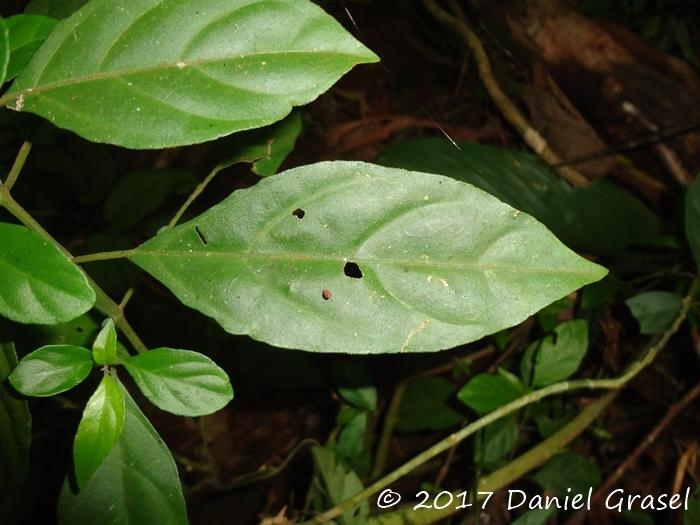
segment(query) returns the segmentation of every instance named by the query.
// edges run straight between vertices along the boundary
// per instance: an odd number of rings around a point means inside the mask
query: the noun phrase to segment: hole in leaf
[[[359,279],[363,277],[363,273],[357,263],[349,261],[344,265],[344,274],[349,277]]]
[[[305,215],[305,211],[299,207],[292,212],[292,215],[296,216],[298,219],[302,219]]]
[[[322,292],[322,296],[324,300],[329,300],[332,296],[332,294],[330,290],[324,289]]]
[[[195,226],[195,231],[197,234],[200,240],[204,246],[207,246],[208,242],[206,238],[198,226]]]

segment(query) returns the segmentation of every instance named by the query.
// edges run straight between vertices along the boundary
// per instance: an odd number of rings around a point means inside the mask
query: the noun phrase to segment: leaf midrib
[[[371,265],[387,265],[403,267],[430,268],[441,268],[453,270],[502,271],[517,273],[539,273],[580,275],[584,276],[594,274],[594,269],[588,270],[565,269],[559,268],[542,268],[477,264],[459,262],[455,263],[430,259],[421,260],[388,258],[384,259],[353,256],[349,257],[337,256],[312,255],[295,252],[225,252],[178,250],[152,250],[135,248],[129,258],[140,257],[138,256],[167,257],[179,257],[190,258],[195,257],[232,259],[237,260],[281,260],[315,262],[329,262],[344,263],[349,261]]]
[[[372,58],[354,54],[328,51],[324,52],[306,50],[302,51],[292,51],[287,50],[276,52],[250,53],[210,59],[183,60],[170,64],[159,64],[140,67],[121,69],[117,71],[99,72],[57,81],[42,85],[38,85],[39,78],[33,87],[28,87],[18,91],[8,92],[7,98],[3,97],[3,103],[6,104],[15,100],[21,95],[36,95],[57,88],[91,82],[95,82],[107,79],[117,79],[128,76],[148,72],[156,72],[169,69],[185,70],[190,67],[213,64],[219,62],[244,58],[259,58],[295,55],[310,55],[315,58],[321,55],[331,55],[335,57],[357,57],[367,60]],[[50,64],[47,64],[38,75],[42,75]]]

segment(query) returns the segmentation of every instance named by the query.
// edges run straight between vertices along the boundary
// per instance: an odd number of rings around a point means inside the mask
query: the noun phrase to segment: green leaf
[[[536,350],[533,357],[533,363],[532,386],[536,387],[548,385],[567,378],[577,370],[588,349],[588,329],[587,322],[581,318],[560,324],[554,330],[554,335],[547,336],[536,343]]]
[[[159,207],[172,192],[176,170],[163,170],[141,170],[130,173],[120,179],[105,202],[104,215],[112,229],[119,231],[127,229],[136,224],[151,212]]]
[[[473,184],[518,209],[532,215],[543,223],[566,244],[583,251],[611,255],[619,253],[631,246],[651,242],[660,230],[659,220],[641,201],[627,192],[605,181],[597,181],[585,188],[572,188],[558,178],[538,156],[522,151],[499,148],[463,141],[457,142],[458,148],[444,139],[425,138],[397,143],[381,157],[382,164],[408,169],[442,174]]]
[[[0,222],[0,271],[0,314],[14,321],[23,323],[52,324],[68,321],[84,313],[91,308],[95,301],[95,294],[81,270],[64,254],[56,247],[38,236],[27,228],[22,226]]]
[[[370,412],[376,410],[377,406],[377,391],[371,378],[364,368],[356,364],[346,361],[332,364],[330,371],[335,384],[341,397],[347,402],[354,406]]]
[[[483,414],[490,412],[520,397],[524,392],[524,387],[516,377],[502,369],[499,369],[498,374],[479,374],[472,378],[457,394],[458,399],[474,410],[478,413]]]
[[[41,15],[59,19],[67,18],[69,16],[85,4],[89,0],[32,0],[24,11],[26,14]]]
[[[159,408],[178,415],[189,416],[199,416],[212,413],[224,407],[233,397],[233,390],[227,374],[209,358],[197,352],[168,348],[157,348],[130,358],[122,363],[145,396]]]
[[[554,505],[548,508],[538,508],[527,511],[511,523],[511,525],[545,525],[550,517],[557,513],[557,509]]]
[[[66,345],[46,345],[25,356],[9,377],[9,381],[15,389],[25,395],[40,397],[52,396],[72,388],[84,380],[90,372],[93,365],[92,354],[88,349],[76,346]]]
[[[293,149],[297,138],[302,128],[301,115],[299,111],[293,111],[290,115],[281,121],[265,128],[239,133],[234,136],[229,140],[224,140],[217,143],[217,150],[225,151],[227,159],[220,164],[226,166],[241,162],[247,162],[252,164],[252,171],[260,176],[268,176],[274,174],[284,160]]]
[[[682,299],[678,294],[662,291],[649,291],[637,295],[625,301],[630,310],[640,325],[640,332],[643,334],[653,334],[662,332],[668,328],[676,317],[682,307]]]
[[[111,0],[92,0],[57,27],[7,93],[10,108],[33,112],[94,142],[106,142],[132,148],[160,148],[202,142],[238,131],[265,126],[283,118],[295,106],[311,102],[356,64],[377,61],[377,57],[345,31],[340,24],[311,2],[303,0],[194,0],[186,2],[164,2],[153,0],[116,4]]]
[[[294,169],[263,180],[250,189],[236,191],[222,203],[189,222],[162,232],[136,249],[131,260],[164,283],[184,303],[216,319],[229,333],[243,333],[276,346],[326,352],[369,353],[435,351],[466,343],[518,323],[547,304],[604,275],[606,270],[577,256],[556,240],[541,224],[472,186],[436,175],[409,172],[355,162],[326,162]]]
[[[361,462],[367,451],[367,430],[369,413],[364,412],[357,415],[353,418],[340,430],[335,448],[338,455],[352,466]]]
[[[532,478],[545,490],[549,490],[560,496],[566,495],[569,488],[571,494],[587,494],[589,489],[597,487],[601,481],[601,475],[597,466],[584,456],[572,452],[566,451],[550,459]]]
[[[8,68],[10,61],[10,53],[9,32],[6,20],[0,16],[0,87],[8,78]]]
[[[696,525],[700,520],[700,489],[696,488],[692,495],[691,495],[688,507],[684,513],[683,518],[683,525]]]
[[[397,430],[403,432],[413,432],[426,429],[437,430],[451,427],[463,419],[463,415],[448,405],[455,393],[455,388],[453,384],[441,377],[426,377],[409,383],[404,392],[398,412],[398,421],[396,425]]]
[[[316,471],[320,478],[325,489],[324,494],[324,507],[328,509],[358,493],[364,488],[358,476],[337,460],[334,453],[326,448],[317,446],[312,448],[312,454]],[[348,510],[338,517],[338,522],[342,525],[365,525],[369,511],[369,503],[365,501],[357,508]]]
[[[17,365],[17,357],[12,343],[0,343],[0,444],[0,469],[3,485],[0,494],[0,507],[3,513],[3,518],[12,523],[13,508],[22,491],[29,465],[29,448],[31,440],[31,418],[26,400],[20,399],[8,388],[5,381],[10,373]]]
[[[90,478],[110,453],[119,438],[123,428],[125,413],[125,404],[123,391],[117,380],[109,375],[105,375],[100,384],[88,401],[83,413],[75,438],[73,447],[75,474],[78,487],[85,488]]]
[[[9,31],[9,39],[10,61],[7,70],[7,76],[5,80],[10,80],[17,76],[27,65],[35,53],[41,46],[58,22],[57,20],[45,16],[29,15],[24,14],[11,17],[5,20]]]
[[[695,259],[696,265],[700,268],[700,177],[696,177],[694,181],[688,186],[685,197],[685,226],[686,236]]]
[[[92,353],[94,361],[98,364],[105,365],[117,364],[119,362],[117,358],[117,336],[114,321],[110,318],[105,320],[102,328],[95,339],[92,348]]]
[[[58,505],[59,523],[63,525],[79,524],[84,525],[123,524],[128,525],[151,524],[187,525],[187,515],[177,469],[169,450],[126,391],[122,389],[124,397],[124,423],[121,435],[105,460],[78,494],[73,493],[67,479],[63,486]]]
[[[519,435],[518,414],[516,413],[500,419],[488,425],[481,431],[476,436],[474,447],[474,460],[477,464],[490,470],[497,466],[500,461],[514,448],[517,443]]]

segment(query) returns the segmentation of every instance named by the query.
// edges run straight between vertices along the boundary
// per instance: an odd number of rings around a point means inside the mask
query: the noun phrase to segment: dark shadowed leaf
[[[3,513],[3,519],[7,519],[8,523],[12,523],[14,509],[22,491],[29,465],[29,449],[31,438],[31,419],[27,401],[18,397],[9,386],[6,380],[11,371],[17,366],[17,358],[13,344],[0,342],[0,444],[0,473],[2,473],[2,489],[0,493],[0,507]]]
[[[601,481],[601,474],[597,466],[584,456],[566,450],[552,458],[536,473],[532,477],[542,488],[551,491],[555,494],[561,496],[567,495],[567,489],[571,489],[570,494],[582,494],[586,496],[589,489],[595,489]]]
[[[637,295],[625,301],[632,313],[639,323],[641,334],[652,334],[662,332],[669,327],[680,310],[682,306],[682,298],[678,295],[670,292],[660,291],[649,291]]]
[[[147,398],[158,407],[172,413],[185,416],[199,416],[212,413],[224,407],[233,397],[233,390],[227,374],[209,358],[197,352],[167,348],[157,348],[130,358],[122,363]]]
[[[53,245],[44,240],[24,226],[5,223],[0,223],[0,310],[0,314],[12,320],[23,323],[52,324],[68,321],[84,313],[91,308],[95,301],[95,294],[81,270],[71,262],[69,258]]]
[[[604,275],[606,270],[575,255],[535,220],[470,185],[439,176],[385,168],[357,162],[329,162],[301,167],[264,179],[251,189],[235,191],[227,200],[187,223],[162,232],[138,248],[130,259],[163,282],[184,303],[214,318],[230,333],[243,333],[277,346],[327,352],[364,353],[434,351],[453,347],[518,323],[547,304]]]
[[[123,391],[125,412],[123,428],[120,437],[105,460],[78,494],[73,493],[69,481],[64,482],[58,506],[59,524],[64,525],[78,524],[87,525],[103,525],[107,523],[129,525],[154,524],[187,525],[187,515],[176,465],[167,447],[126,391]]]
[[[100,384],[88,401],[83,413],[74,441],[73,452],[76,482],[80,488],[85,488],[90,478],[110,453],[121,434],[124,421],[124,396],[123,391],[117,380],[109,375],[105,375]]]
[[[0,17],[0,86],[4,83],[8,77],[8,68],[10,61],[10,53],[9,32],[7,26],[6,20]]]
[[[92,141],[105,142],[133,148],[159,148],[202,142],[243,130],[265,126],[283,118],[294,106],[311,102],[356,64],[377,61],[377,57],[345,31],[340,24],[310,1],[302,0],[195,0],[184,2],[149,0],[119,4],[109,0],[93,0],[59,24],[11,88],[6,100],[10,108],[33,112]]]
[[[637,199],[629,193],[604,181],[598,181],[586,188],[572,188],[556,177],[545,163],[537,156],[526,152],[486,146],[469,142],[458,142],[459,149],[444,139],[428,138],[397,143],[382,156],[381,163],[407,169],[443,174],[473,184],[516,208],[532,215],[543,223],[565,243],[577,249],[604,254],[617,254],[632,245],[650,243],[660,231],[658,219]]]
[[[426,377],[409,383],[404,392],[398,414],[397,431],[410,432],[427,429],[440,430],[454,425],[464,417],[447,403],[455,396],[455,386],[446,379],[438,377]]]
[[[335,363],[331,366],[331,373],[335,385],[341,397],[347,402],[354,406],[367,411],[374,411],[377,407],[377,392],[373,381],[365,369],[361,365],[346,361]]]
[[[700,267],[700,177],[696,177],[694,181],[688,187],[685,198],[685,227],[686,235],[697,265]]]
[[[92,354],[88,349],[76,346],[66,345],[47,345],[36,350],[25,356],[11,374],[9,380],[15,389],[25,395],[42,397],[54,395],[72,388],[84,380],[92,369],[93,363]]]
[[[489,470],[493,470],[505,456],[514,448],[517,443],[519,434],[518,413],[511,414],[488,425],[476,435],[474,446],[474,461],[480,466]]]

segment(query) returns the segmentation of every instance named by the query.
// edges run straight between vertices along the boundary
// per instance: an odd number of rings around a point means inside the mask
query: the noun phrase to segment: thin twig
[[[217,164],[204,179],[203,181],[198,184],[180,208],[175,214],[168,224],[168,228],[174,227],[179,221],[185,212],[196,198],[202,193],[207,186],[220,171],[231,165],[231,163]]]
[[[425,6],[436,19],[459,35],[468,47],[476,62],[480,78],[489,95],[503,115],[523,139],[529,147],[551,166],[562,165],[563,159],[550,148],[545,138],[536,130],[532,127],[517,107],[501,88],[495,79],[488,57],[480,40],[467,22],[454,17],[440,7],[435,0],[422,0]],[[579,172],[569,166],[561,166],[556,172],[574,186],[582,187],[589,184],[588,179]]]

